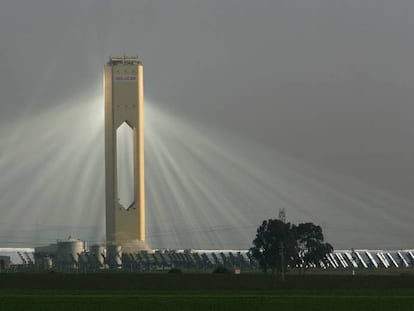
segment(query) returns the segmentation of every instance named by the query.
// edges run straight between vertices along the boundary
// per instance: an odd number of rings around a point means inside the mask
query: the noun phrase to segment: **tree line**
[[[326,255],[333,251],[332,245],[324,242],[323,232],[321,227],[312,223],[301,223],[298,225],[287,223],[277,219],[270,219],[264,221],[257,230],[256,236],[253,242],[253,247],[249,249],[251,254],[257,261],[264,272],[270,271],[273,273],[287,271],[288,267],[297,267],[303,270],[315,266],[319,266],[321,262],[326,264]]]

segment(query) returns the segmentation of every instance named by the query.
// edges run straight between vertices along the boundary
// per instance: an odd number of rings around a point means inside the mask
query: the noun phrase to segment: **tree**
[[[332,252],[333,248],[331,244],[327,243],[323,243],[324,239],[321,227],[312,223],[300,223],[296,228],[296,233],[298,245],[298,257],[301,260],[303,269],[309,268],[311,266],[318,266],[321,261],[325,261],[326,255]]]
[[[270,219],[264,221],[257,231],[256,237],[253,242],[253,246],[250,250],[251,254],[258,262],[261,268],[266,272],[270,269],[274,273],[276,271],[280,272],[288,266],[292,261],[296,252],[296,242],[292,225],[289,223],[285,223],[276,219]]]
[[[286,271],[287,267],[293,267],[298,266],[304,268],[314,265],[319,265],[320,261],[323,261],[327,254],[333,251],[332,246],[328,243],[323,243],[324,239],[321,227],[310,223],[299,224],[298,226],[275,219],[264,220],[261,226],[257,230],[256,236],[253,242],[253,246],[249,251],[258,262],[261,268],[266,272],[270,269],[272,273]]]

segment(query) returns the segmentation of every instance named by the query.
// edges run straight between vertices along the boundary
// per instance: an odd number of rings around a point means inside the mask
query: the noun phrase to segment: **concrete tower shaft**
[[[141,61],[135,57],[114,57],[109,60],[104,69],[105,131],[105,161],[106,201],[106,237],[108,245],[119,245],[126,248],[136,241],[145,242],[145,213],[144,148],[143,115],[143,69]],[[127,206],[122,205],[119,198],[117,159],[117,129],[125,123],[132,129],[133,149],[133,202]]]

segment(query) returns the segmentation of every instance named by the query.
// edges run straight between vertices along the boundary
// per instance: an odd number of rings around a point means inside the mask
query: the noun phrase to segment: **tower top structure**
[[[106,64],[111,65],[121,65],[119,64],[126,65],[142,65],[142,63],[139,57],[137,56],[125,56],[125,55],[121,57],[110,57],[108,63]]]

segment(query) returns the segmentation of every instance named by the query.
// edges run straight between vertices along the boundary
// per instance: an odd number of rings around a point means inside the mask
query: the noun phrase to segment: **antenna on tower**
[[[279,220],[283,222],[284,223],[286,223],[286,213],[285,208],[280,208],[279,211],[279,217],[278,215]]]

